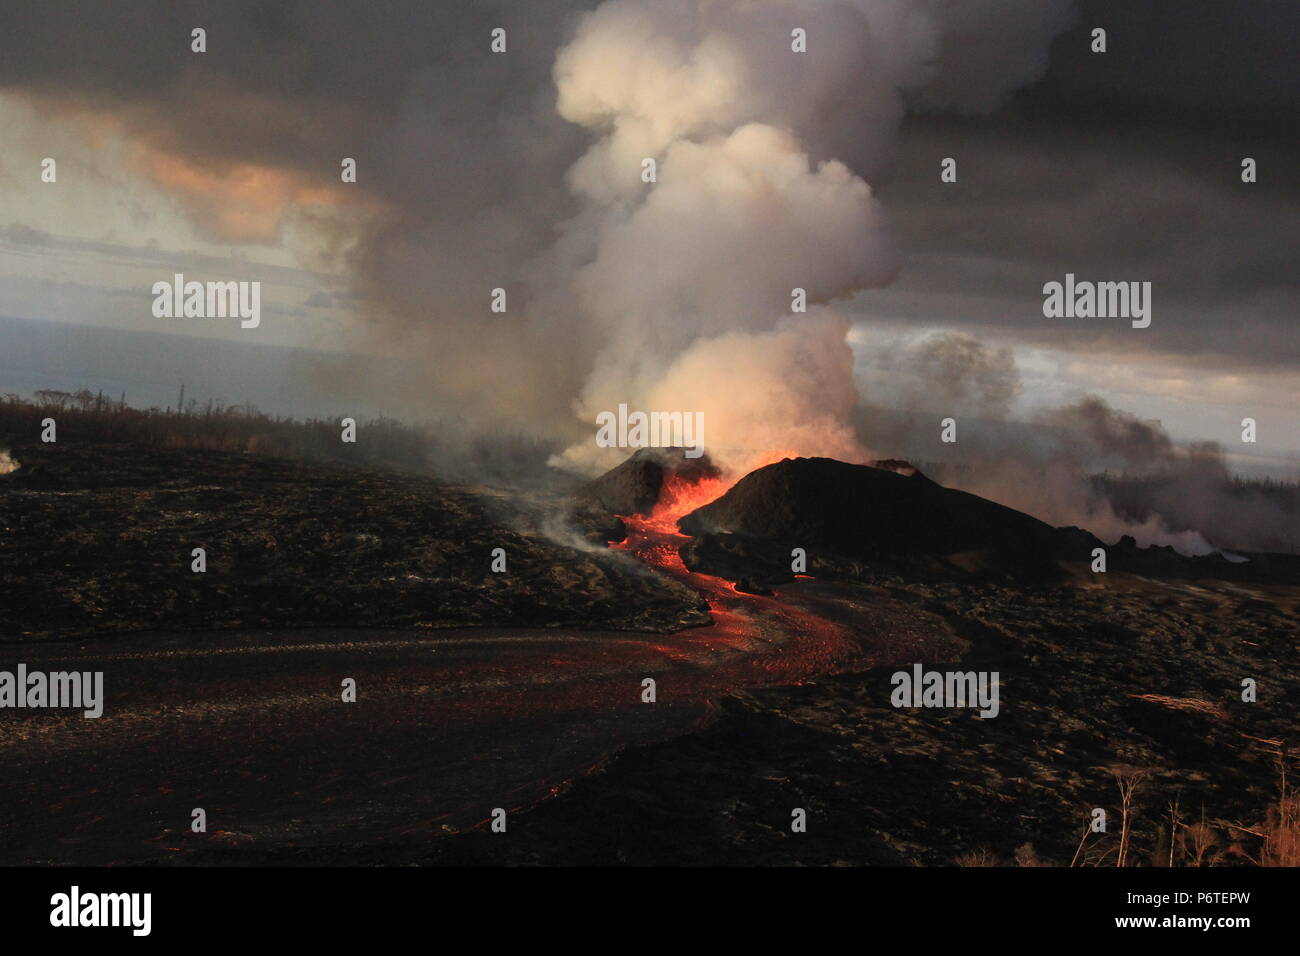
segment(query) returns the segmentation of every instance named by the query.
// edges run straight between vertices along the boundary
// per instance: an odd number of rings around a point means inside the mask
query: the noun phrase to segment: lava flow
[[[672,473],[665,476],[658,502],[649,516],[634,515],[621,517],[627,529],[627,537],[621,542],[610,546],[615,549],[628,551],[652,566],[688,575],[678,550],[688,538],[678,530],[677,523],[680,518],[699,507],[711,502],[726,492],[733,482],[721,477],[703,477],[693,482]]]
[[[610,546],[615,549],[628,551],[650,565],[689,576],[679,555],[679,548],[688,538],[678,530],[678,520],[694,510],[712,502],[723,495],[735,484],[735,479],[718,474],[700,476],[694,480],[671,470],[665,474],[656,505],[649,516],[634,515],[621,517],[627,529],[627,538]],[[780,461],[792,454],[781,452],[761,456],[752,463],[751,470]],[[699,586],[705,582],[719,580],[702,574],[692,575],[691,583]]]
[[[680,651],[694,658],[702,648],[729,659],[741,655],[749,656],[750,676],[757,682],[795,682],[862,662],[862,645],[848,626],[833,622],[810,608],[810,602],[828,606],[826,601],[808,602],[803,592],[815,583],[807,577],[774,595],[764,596],[742,593],[724,579],[686,569],[679,550],[689,538],[678,530],[677,521],[692,511],[719,498],[735,481],[722,477],[702,477],[694,482],[671,472],[665,477],[659,500],[649,516],[621,516],[627,530],[626,539],[609,547],[630,553],[648,565],[699,591],[709,604],[713,625],[674,634],[674,640],[689,645]],[[775,462],[784,455],[770,457]]]

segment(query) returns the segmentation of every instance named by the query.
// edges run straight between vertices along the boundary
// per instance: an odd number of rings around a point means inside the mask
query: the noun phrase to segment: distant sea
[[[329,389],[329,368],[343,356],[307,349],[223,341],[168,334],[0,316],[0,394],[13,393],[28,397],[38,389],[101,391],[116,401],[124,394],[128,405],[139,408],[176,406],[180,388],[184,384],[187,406],[192,398],[203,408],[210,399],[229,405],[251,403],[269,414],[294,417],[329,416],[339,413],[371,417],[383,409],[341,398]],[[348,359],[349,363],[361,362],[377,380],[382,380],[383,359]]]

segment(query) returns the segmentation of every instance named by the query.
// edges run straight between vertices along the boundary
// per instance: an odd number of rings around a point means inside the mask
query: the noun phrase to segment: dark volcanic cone
[[[705,455],[698,458],[686,458],[683,448],[646,448],[637,451],[620,465],[582,486],[574,495],[569,515],[570,522],[586,540],[594,544],[623,541],[628,529],[620,516],[649,516],[659,501],[665,484],[670,477],[676,475],[691,483],[719,476],[719,471]]]
[[[781,543],[783,561],[788,567],[790,547],[805,547],[811,560],[816,552],[832,552],[838,557],[873,563],[892,560],[959,557],[955,563],[968,569],[1016,574],[1055,572],[1055,559],[1078,543],[1035,518],[979,497],[940,486],[903,461],[880,462],[881,467],[850,464],[827,458],[787,459],[752,472],[719,499],[684,516],[677,524],[685,534],[717,539],[691,549],[693,555],[705,560],[721,543],[729,553],[757,557],[764,573],[779,549],[732,546],[751,538]],[[734,579],[737,569],[724,563],[718,572]]]
[[[692,484],[704,478],[717,477],[720,473],[705,454],[698,458],[686,458],[683,448],[645,448],[639,450],[620,465],[579,489],[577,497],[580,504],[616,515],[649,515],[658,501],[666,478],[676,474]]]

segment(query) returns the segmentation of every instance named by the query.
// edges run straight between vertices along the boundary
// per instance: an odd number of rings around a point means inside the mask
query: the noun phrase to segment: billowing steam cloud
[[[702,410],[708,423],[710,451],[723,465],[741,469],[772,450],[858,459],[867,455],[848,426],[856,396],[845,326],[825,304],[893,279],[897,266],[877,202],[866,180],[880,170],[908,101],[971,111],[992,108],[1015,86],[1035,78],[1045,66],[1047,43],[1068,21],[1068,3],[863,1],[852,3],[611,0],[580,21],[575,37],[557,56],[555,74],[560,115],[595,131],[599,137],[569,172],[568,184],[584,204],[572,230],[588,230],[592,253],[575,276],[576,305],[599,348],[575,406],[582,421],[626,401],[631,407]],[[580,467],[607,465],[590,441],[578,441],[556,460]],[[789,314],[795,288],[817,305],[803,316]],[[638,175],[647,159],[657,162],[656,183],[648,188]],[[796,30],[807,37],[808,53],[792,50]]]

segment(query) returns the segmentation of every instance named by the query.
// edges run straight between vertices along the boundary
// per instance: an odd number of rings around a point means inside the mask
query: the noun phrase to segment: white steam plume
[[[706,451],[735,470],[772,451],[866,458],[849,425],[856,394],[845,324],[823,307],[791,315],[791,289],[805,288],[810,303],[824,304],[893,280],[897,267],[880,208],[867,182],[885,163],[899,121],[909,104],[967,111],[987,110],[1044,70],[1049,41],[1071,21],[1067,0],[855,0],[851,2],[763,2],[756,0],[611,0],[583,18],[554,65],[560,114],[596,133],[597,138],[567,176],[583,210],[565,227],[565,252],[576,264],[570,291],[595,350],[574,411],[584,423],[622,403],[644,410],[705,411]],[[555,463],[592,471],[618,458],[588,440],[574,443]],[[641,182],[644,159],[657,161],[657,182]],[[807,53],[791,50],[794,29],[806,31]]]

